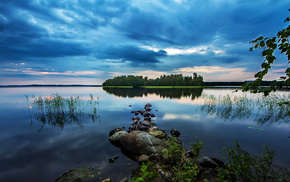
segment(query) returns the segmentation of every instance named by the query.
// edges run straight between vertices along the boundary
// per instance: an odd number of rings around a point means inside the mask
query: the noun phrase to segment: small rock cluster
[[[180,136],[180,132],[178,130],[174,129],[170,131],[171,136],[167,136],[167,135],[163,130],[159,130],[155,124],[152,119],[155,115],[151,113],[150,114],[152,105],[148,103],[144,107],[145,110],[131,111],[136,115],[132,117],[133,122],[130,126],[128,131],[124,131],[124,128],[117,128],[113,130],[109,134],[109,139],[110,143],[117,147],[121,149],[122,153],[131,159],[135,161],[139,162],[140,166],[143,162],[151,161],[154,165],[153,167],[155,171],[158,171],[158,177],[156,177],[156,181],[171,181],[174,175],[171,169],[165,169],[161,166],[170,166],[170,160],[168,154],[169,143],[169,139],[173,139],[179,143],[183,143],[177,138]],[[223,162],[214,158],[203,157],[205,158],[201,161],[196,161],[199,169],[198,180],[207,179],[211,181],[215,181],[217,174],[216,168],[223,166]],[[138,172],[138,169],[132,171],[132,177],[140,175]],[[186,157],[190,158],[194,157],[189,149],[186,154]],[[138,116],[139,114],[145,118],[142,121]]]
[[[166,138],[167,134],[163,131],[158,129],[156,125],[152,119],[155,115],[151,113],[151,106],[153,106],[149,103],[144,106],[145,110],[131,111],[136,115],[132,117],[133,122],[130,127],[128,131],[124,131],[123,128],[117,128],[113,130],[109,133],[109,139],[110,143],[119,148],[120,148],[123,153],[130,158],[135,161],[143,162],[147,160],[150,155],[160,153],[162,149],[162,139]],[[145,118],[142,120],[138,116],[139,114]]]
[[[148,132],[150,128],[152,128],[157,125],[154,123],[152,123],[152,118],[156,116],[155,115],[151,113],[150,113],[152,105],[149,103],[147,103],[144,107],[145,110],[132,111],[131,113],[134,113],[135,115],[136,116],[132,117],[133,123],[129,128],[129,132],[134,131],[146,131]],[[144,117],[144,120],[142,121],[140,121],[140,117],[138,117],[139,114]]]

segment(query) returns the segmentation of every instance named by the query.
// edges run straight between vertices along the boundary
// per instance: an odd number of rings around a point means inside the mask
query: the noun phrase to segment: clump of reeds
[[[278,122],[286,122],[286,123],[290,121],[290,109],[289,105],[290,95],[288,94],[279,95],[275,94],[271,94],[266,97],[257,95],[256,97],[252,96],[248,96],[245,94],[237,95],[233,94],[229,94],[217,97],[211,95],[203,94],[202,97],[204,101],[204,105],[201,108],[201,110],[206,112],[211,115],[215,115],[218,117],[224,118],[226,120],[233,120],[237,118],[241,120],[250,118],[250,117],[254,118],[254,121],[261,125],[267,122],[269,123]]]
[[[30,115],[31,117],[31,122],[33,119],[37,120],[43,124],[40,130],[47,124],[48,124],[54,127],[58,127],[63,129],[64,125],[67,124],[77,123],[83,129],[82,120],[86,115],[94,121],[100,117],[98,114],[99,112],[99,97],[96,101],[91,93],[90,96],[90,100],[86,101],[79,96],[72,96],[68,98],[64,98],[57,93],[55,93],[50,96],[46,97],[36,96],[32,95],[31,99],[27,95],[26,97]]]

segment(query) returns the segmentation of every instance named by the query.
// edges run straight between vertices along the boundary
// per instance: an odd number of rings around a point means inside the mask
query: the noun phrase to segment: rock
[[[122,148],[121,149],[122,154],[123,154],[130,159],[136,162],[138,161],[139,155],[132,153]]]
[[[139,131],[135,131],[127,135],[125,134],[122,135],[119,139],[122,149],[124,149],[130,152],[141,155],[143,154],[150,155],[152,154],[161,152],[161,141],[157,138],[153,136],[148,133]]]
[[[200,165],[205,168],[217,168],[219,166],[216,162],[209,158],[205,156],[203,159],[202,163]]]
[[[125,131],[121,131],[117,132],[111,136],[109,138],[110,143],[119,148],[123,147],[122,146],[120,142],[121,137],[124,137],[129,135],[129,133]]]
[[[107,178],[107,179],[102,180],[102,182],[111,182],[111,178]]]
[[[142,114],[144,115],[142,116],[146,117],[150,117],[150,113],[148,112],[146,112]]]
[[[141,120],[140,119],[138,116],[133,116],[135,117],[132,117],[133,122],[137,122]]]
[[[151,108],[149,107],[145,107],[144,109],[149,112],[151,111]]]
[[[125,177],[119,182],[128,182],[128,181],[127,177]]]
[[[197,176],[198,181],[204,181],[202,180],[206,179],[210,182],[216,182],[215,178],[216,180],[218,173],[215,169],[209,169],[202,171],[198,176],[198,178]]]
[[[155,137],[159,139],[167,138],[165,137],[167,136],[165,132],[166,131],[161,130],[153,129],[153,128],[149,130],[149,134],[150,134]]]
[[[110,137],[116,133],[120,131],[124,131],[123,130],[122,128],[117,128],[115,129],[110,131],[109,136]]]
[[[151,107],[153,106],[149,103],[148,103],[143,107]]]
[[[144,117],[144,121],[146,121],[151,122],[151,118],[149,117]]]
[[[191,149],[189,149],[185,151],[185,156],[188,158],[193,158],[198,156],[195,156],[193,150]]]
[[[115,156],[117,157],[109,158],[109,162],[112,163],[116,162],[114,161],[116,160],[121,156]]]
[[[218,159],[214,158],[209,158],[212,160],[217,164],[218,164],[219,167],[224,167],[224,162]]]
[[[160,176],[161,174],[161,179],[165,179],[167,181],[171,181],[172,179],[173,174],[172,173],[171,171],[163,169],[160,167],[159,166],[158,172]],[[159,181],[161,181],[160,179]]]
[[[143,154],[139,156],[138,161],[140,163],[145,162],[149,160],[149,156],[148,156],[144,154]]]
[[[139,122],[137,125],[136,130],[145,131],[147,131],[149,129],[150,125],[146,125],[145,123]]]
[[[95,180],[95,176],[91,174],[93,174],[94,173],[92,169],[86,168],[76,168],[78,169],[73,169],[68,171],[64,173],[54,181],[57,182],[67,182],[78,181],[82,181]]]
[[[154,163],[158,163],[162,162],[163,164],[163,159],[164,161],[162,154],[153,154],[149,156],[149,161],[153,162]]]
[[[153,123],[149,122],[151,121],[143,120],[145,121],[141,121],[140,123],[146,126],[151,127],[153,126]]]
[[[170,134],[174,137],[179,137],[180,136],[180,132],[176,129],[172,129],[170,132]]]

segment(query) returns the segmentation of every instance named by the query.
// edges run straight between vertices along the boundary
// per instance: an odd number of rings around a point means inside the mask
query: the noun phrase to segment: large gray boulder
[[[161,151],[161,141],[157,138],[153,136],[146,132],[138,131],[134,131],[136,132],[129,133],[122,131],[116,133],[109,138],[109,141],[116,146],[121,148],[129,152],[139,155],[145,154],[149,156],[149,155],[162,152]]]
[[[125,137],[129,135],[129,133],[125,131],[117,131],[116,133],[109,137],[109,139],[110,143],[119,148],[123,147],[122,146],[121,142],[120,144],[120,139],[123,137]]]

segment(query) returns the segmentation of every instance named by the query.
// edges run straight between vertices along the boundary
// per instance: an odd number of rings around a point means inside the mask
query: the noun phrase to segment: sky
[[[290,6],[290,0],[130,0],[6,0],[0,0],[0,85],[53,84],[73,84],[96,85],[101,84],[107,79],[122,75],[140,75],[155,78],[161,75],[180,74],[187,76],[196,73],[203,76],[204,81],[236,81],[253,80],[255,73],[261,70],[261,64],[264,60],[261,55],[262,49],[258,49],[250,52],[249,48],[253,46],[248,42],[260,36],[269,37],[275,36],[281,29],[285,28],[290,24],[283,21],[290,15],[288,10]],[[286,56],[276,52],[277,59],[272,67],[271,72],[267,75],[266,80],[278,79],[284,75],[285,70],[288,66]]]

